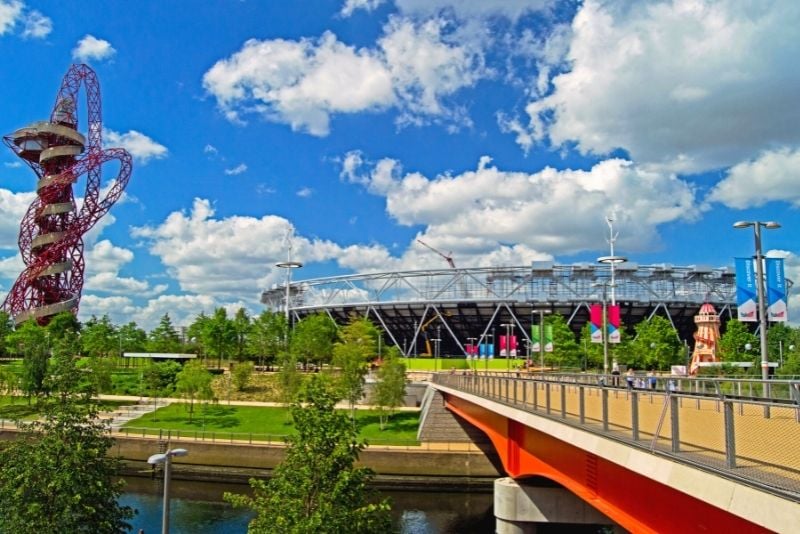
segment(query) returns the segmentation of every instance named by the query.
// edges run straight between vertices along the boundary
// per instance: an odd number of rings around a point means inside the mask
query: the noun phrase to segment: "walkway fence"
[[[562,422],[661,455],[800,501],[800,381],[674,378],[637,376],[629,387],[625,376],[527,374],[511,375],[507,373],[455,374],[441,373],[433,378],[434,383],[495,401],[533,414]]]

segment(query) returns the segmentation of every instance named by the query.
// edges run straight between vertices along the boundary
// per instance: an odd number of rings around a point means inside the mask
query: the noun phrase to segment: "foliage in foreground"
[[[113,441],[87,397],[80,399],[73,393],[78,385],[80,375],[70,357],[56,357],[50,388],[58,395],[44,406],[44,419],[28,423],[18,422],[21,433],[17,440],[10,442],[0,453],[0,531],[18,534],[39,534],[49,532],[89,533],[98,534],[125,532],[130,529],[127,520],[133,517],[133,509],[118,504],[122,482],[113,480],[120,468],[120,461],[106,456]]]
[[[227,493],[224,498],[238,507],[251,507],[257,514],[247,529],[250,534],[283,533],[382,533],[391,531],[390,507],[387,501],[373,502],[367,484],[373,474],[368,468],[354,468],[354,463],[364,446],[364,442],[358,442],[356,430],[347,416],[334,410],[337,398],[331,385],[322,377],[314,377],[297,402],[292,405],[292,416],[298,435],[289,438],[286,458],[275,470],[272,478],[267,482],[251,479],[250,484],[254,491],[253,497]]]

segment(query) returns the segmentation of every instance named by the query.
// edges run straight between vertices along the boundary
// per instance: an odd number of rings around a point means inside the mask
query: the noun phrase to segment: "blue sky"
[[[416,238],[453,255],[458,266],[523,265],[535,260],[586,262],[608,253],[605,217],[614,216],[618,252],[639,263],[732,265],[734,256],[752,254],[752,232],[731,229],[736,220],[778,220],[784,228],[764,233],[764,248],[787,258],[787,277],[800,279],[796,233],[800,193],[800,4],[794,0],[720,1],[389,0],[158,2],[64,2],[0,0],[0,131],[7,133],[48,116],[61,80],[71,62],[86,62],[96,70],[101,82],[106,145],[126,147],[136,159],[125,197],[86,238],[87,271],[80,317],[107,314],[116,322],[134,320],[149,329],[167,311],[178,325],[218,305],[260,312],[259,292],[284,279],[274,264],[286,258],[285,234],[293,229],[295,258],[306,264],[296,278],[374,271],[446,267],[442,259],[416,243]],[[0,155],[0,291],[7,291],[22,268],[15,241],[19,221],[33,197],[34,176],[8,149]]]

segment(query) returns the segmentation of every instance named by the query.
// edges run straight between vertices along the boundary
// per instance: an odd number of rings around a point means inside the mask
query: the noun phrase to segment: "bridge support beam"
[[[601,525],[613,525],[613,521],[564,488],[526,484],[524,480],[518,481],[508,477],[495,480],[494,487],[494,511],[496,519],[496,534],[532,534],[536,532],[537,524],[544,523]]]

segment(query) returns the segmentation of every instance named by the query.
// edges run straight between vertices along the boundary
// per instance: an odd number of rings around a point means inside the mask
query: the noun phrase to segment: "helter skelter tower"
[[[11,314],[17,324],[31,318],[42,324],[47,324],[53,315],[65,311],[77,313],[84,280],[83,237],[120,197],[129,180],[132,166],[130,153],[120,148],[103,149],[100,87],[95,73],[89,66],[72,65],[63,79],[49,121],[36,122],[4,137],[4,141],[37,175],[37,196],[22,219],[18,242],[21,255],[26,267],[14,283],[1,307]],[[119,172],[104,196],[100,198],[102,165],[114,160],[119,161]],[[88,125],[86,137],[78,131],[78,95],[81,85],[85,90]],[[85,174],[86,185],[82,204],[78,210],[73,192],[73,184]]]
[[[719,329],[720,321],[715,309],[710,303],[704,303],[694,319],[698,329],[694,335],[695,345],[689,370],[689,375],[696,375],[699,369],[701,363],[719,361],[717,357],[718,344],[720,339],[720,333]]]

